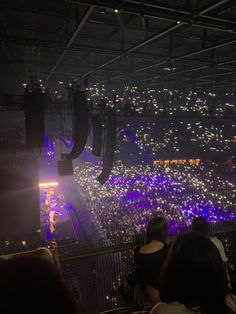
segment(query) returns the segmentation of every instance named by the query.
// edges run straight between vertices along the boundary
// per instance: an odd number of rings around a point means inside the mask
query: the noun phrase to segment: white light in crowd
[[[114,9],[114,11],[117,15],[119,12],[119,10],[118,9]]]
[[[58,182],[41,182],[40,184],[39,182],[39,187],[49,187],[58,186]]]
[[[62,85],[64,83],[61,81],[59,81],[59,85]]]
[[[27,83],[22,83],[23,87],[26,88],[27,87]]]

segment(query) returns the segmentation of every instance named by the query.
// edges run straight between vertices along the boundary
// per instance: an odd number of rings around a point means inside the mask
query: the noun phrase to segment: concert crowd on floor
[[[236,201],[235,196],[236,188],[227,175],[227,171],[223,170],[221,172],[221,167],[215,163],[211,164],[190,165],[185,163],[169,165],[168,167],[161,165],[154,166],[150,165],[126,166],[121,164],[114,166],[112,173],[108,181],[102,187],[96,180],[100,167],[91,163],[86,163],[75,168],[75,179],[78,183],[78,188],[86,195],[87,199],[88,208],[102,237],[109,239],[115,240],[125,236],[133,236],[144,231],[149,220],[158,215],[163,215],[168,219],[169,231],[170,234],[175,234],[186,229],[190,226],[192,219],[196,216],[203,215],[213,225],[222,222],[236,219]]]

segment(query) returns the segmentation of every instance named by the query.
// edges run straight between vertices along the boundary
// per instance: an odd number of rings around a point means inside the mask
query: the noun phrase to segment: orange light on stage
[[[43,183],[39,183],[39,187],[53,187],[58,186],[58,182],[41,182]]]

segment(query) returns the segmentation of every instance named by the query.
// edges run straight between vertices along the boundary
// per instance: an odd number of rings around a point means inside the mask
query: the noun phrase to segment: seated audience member
[[[167,230],[168,228],[166,219],[162,217],[157,217],[152,219],[148,224],[146,233],[145,244],[138,248],[135,253],[135,262],[139,267],[139,271],[141,286],[142,291],[144,296],[147,300],[147,305],[149,304],[151,306],[160,300],[159,296],[159,292],[160,274],[163,263],[168,251],[169,246],[166,244],[167,236]]]
[[[219,252],[213,243],[207,237],[195,232],[178,236],[171,248],[165,261],[161,276],[161,281],[160,296],[163,303],[157,303],[151,311],[151,314],[194,314],[221,314],[236,313],[236,297],[232,295],[227,295],[227,287],[224,274],[223,264]]]
[[[204,234],[202,235],[208,236],[208,223],[204,217],[202,216],[198,216],[200,217],[195,217],[192,222],[192,231],[198,232]],[[228,262],[228,259],[226,255],[224,247],[222,243],[219,239],[215,237],[211,237],[210,239],[215,245],[219,251],[220,254],[223,262]]]
[[[230,264],[224,248],[224,247],[221,241],[216,237],[210,237],[209,239],[212,241],[217,248],[221,256],[221,258],[223,262],[225,270],[225,275],[227,279],[228,284],[228,288],[232,289],[235,285],[235,276],[232,272],[234,271],[234,266],[231,262]],[[204,217],[202,216],[198,216],[200,217],[195,217],[192,222],[192,230],[198,232],[202,233],[203,235],[208,236],[208,223]]]
[[[39,313],[73,314],[77,313],[76,309],[76,305],[70,292],[63,281],[54,265],[51,262],[44,258],[31,256],[20,256],[0,261],[0,301],[1,313],[7,314],[24,313],[24,314]]]

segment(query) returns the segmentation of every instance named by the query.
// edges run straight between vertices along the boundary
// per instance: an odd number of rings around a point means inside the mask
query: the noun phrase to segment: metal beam
[[[186,14],[193,14],[191,13],[183,8],[184,7],[181,7],[173,5],[167,5],[164,3],[160,3],[157,1],[153,0],[145,1],[146,0],[142,1],[142,5],[145,6],[157,9],[161,9],[166,10],[172,12],[176,12]],[[140,5],[140,1],[138,0],[126,0],[126,2],[132,3],[138,5]]]
[[[213,4],[208,5],[204,8],[203,8],[199,14],[199,15],[203,15],[210,11],[211,11],[222,5],[227,3],[228,2],[230,1],[228,0],[223,0],[219,1],[217,0],[212,3]]]
[[[55,71],[57,67],[61,62],[65,55],[67,51],[67,49],[69,49],[72,44],[80,31],[86,22],[92,12],[94,7],[92,6],[90,6],[86,11],[80,22],[76,28],[70,39],[66,45],[66,48],[64,49],[59,57],[56,62],[52,69],[51,69],[49,74],[46,79],[47,82],[51,76]]]
[[[181,13],[188,15],[192,15],[193,13],[181,7],[172,5],[167,5],[163,3],[159,3],[156,1],[151,0],[147,1],[143,0],[145,1],[142,1],[142,5],[153,8],[160,9],[172,12]],[[216,19],[220,21],[227,21],[223,18],[222,20],[221,17],[205,16],[206,13],[215,9],[222,5],[223,5],[230,1],[228,0],[220,0],[222,1],[216,0],[218,1],[214,1],[212,4],[208,5],[202,9],[198,15],[203,15],[207,18],[212,19]],[[136,0],[126,0],[126,2],[137,4],[140,4],[140,1]]]
[[[96,53],[103,54],[118,55],[122,53],[123,52],[119,49],[118,49],[107,47],[96,46],[80,44],[72,44],[67,50],[64,42],[62,42],[49,40],[33,39],[29,37],[19,37],[11,36],[7,35],[9,36],[0,36],[0,40],[3,40],[11,44],[17,45],[25,47],[25,45],[32,45],[43,48],[49,48],[59,47],[68,51],[91,51]],[[160,54],[150,53],[144,52],[140,53],[136,52],[131,53],[134,57],[148,61],[153,61],[157,58],[165,58],[165,56]]]
[[[95,50],[95,51],[107,54],[108,53],[113,54],[117,54],[121,53],[121,51],[116,49],[102,48],[90,46],[82,45],[83,46],[77,45],[72,45],[68,50],[76,51],[81,50]],[[136,71],[131,72],[123,74],[121,74],[118,76],[111,78],[113,80],[121,78],[132,74],[135,73],[143,72],[155,66],[155,67],[166,64],[168,61],[167,62],[165,58],[165,61],[161,61],[153,65],[147,66],[144,68],[137,69]],[[203,60],[190,59],[185,55],[187,61],[191,63],[204,64],[211,66],[214,65],[210,62]],[[165,56],[149,53],[144,53],[144,58],[149,58],[149,61],[153,61],[154,58],[159,58],[163,59],[164,57]],[[21,45],[25,46],[25,41],[31,43],[32,45],[32,39],[30,38],[23,38],[16,42],[20,44]],[[223,61],[218,65],[225,65],[233,63],[235,63],[236,62],[235,58],[230,60]],[[42,41],[38,40],[33,40],[33,44],[36,45],[42,46]],[[139,54],[135,52],[131,53],[138,57],[136,58],[142,57],[142,53]],[[10,43],[13,39],[14,44],[17,38],[13,37],[9,37],[10,39]],[[59,45],[59,42],[52,42],[52,46]],[[76,76],[76,75],[75,71],[74,73],[69,73],[71,74],[66,73],[66,75]],[[174,57],[173,58],[168,60],[172,61],[175,61]],[[45,72],[43,73],[48,75],[49,72],[44,71]],[[173,75],[177,73],[172,73],[168,75]],[[156,76],[152,78],[152,80],[153,79],[157,78]],[[196,54],[194,53],[190,53],[190,55]],[[147,78],[147,80],[151,80],[151,79],[151,78]],[[220,45],[216,45],[215,48],[219,46]],[[208,47],[206,47],[206,49],[211,49]],[[60,74],[64,74],[61,71]],[[227,44],[231,44],[229,43],[227,42]],[[45,42],[48,43],[50,42]]]
[[[30,8],[26,7],[18,6],[10,4],[9,3],[8,1],[4,1],[2,0],[1,6],[0,7],[1,9],[12,10],[31,13],[32,14],[50,16],[60,18],[64,18],[64,14],[58,14],[54,12],[35,9]],[[149,8],[155,9],[159,9],[164,10],[171,13],[174,12],[181,14],[190,15],[193,13],[188,10],[187,10],[182,7],[174,5],[168,5],[164,3],[159,3],[158,1],[154,0],[151,0],[147,1],[142,1],[142,6],[151,7]],[[206,18],[211,19],[222,22],[231,23],[236,24],[236,21],[230,18],[231,17],[221,16],[204,15]],[[86,1],[82,1],[79,3],[86,5],[91,5],[91,3],[96,6],[104,8],[108,7],[104,4],[105,5],[99,4],[98,0],[87,1],[85,0]],[[138,3],[140,6],[140,0],[126,0],[126,2],[132,3],[137,5]],[[225,3],[229,2],[229,6],[234,4],[234,0],[230,0]],[[73,2],[68,0],[63,0],[67,2]],[[223,6],[223,10],[225,8],[224,4]],[[114,6],[114,1],[113,3],[113,8]],[[111,8],[110,5],[108,8]],[[73,19],[73,17],[70,18]],[[77,3],[78,5],[78,0]]]
[[[12,36],[6,35],[8,36],[0,36],[0,40],[2,40],[7,43],[16,45],[24,47],[27,45],[32,45],[38,47],[48,48],[52,48],[56,46],[65,49],[65,43],[63,42],[49,40],[33,39],[29,37],[18,37]],[[100,54],[120,55],[123,52],[119,49],[107,47],[95,46],[80,44],[72,44],[66,51],[88,51]],[[161,59],[166,60],[166,56],[165,55],[148,52],[140,52],[132,52],[132,57],[140,59],[147,61],[153,61],[157,59]],[[212,65],[212,62],[205,60],[194,59],[186,58],[186,60],[193,63],[206,64]]]
[[[236,43],[236,38],[233,38],[233,39],[218,43],[218,44],[213,45],[188,53],[175,57],[174,56],[174,61],[177,61],[183,59],[187,57],[193,56],[201,53],[213,50],[219,48],[229,45],[233,43]]]
[[[218,15],[215,20],[212,16],[206,16],[201,13],[207,9],[205,8],[195,13],[181,10],[181,15],[177,9],[173,10],[171,6],[168,6],[164,4],[158,5],[158,3],[148,6],[140,5],[142,2],[138,1],[130,1],[128,0],[119,4],[118,2],[109,0],[97,1],[99,0],[63,0],[66,2],[77,4],[89,5],[93,5],[100,8],[107,8],[113,10],[115,6],[124,12],[132,14],[145,16],[147,17],[159,19],[171,22],[176,22],[174,21],[179,20],[183,23],[187,24],[191,23],[192,26],[199,27],[205,27],[210,29],[214,29],[220,31],[227,31],[232,28],[232,22],[227,20],[226,16],[222,18]],[[209,12],[216,7],[212,5],[208,8],[207,12]],[[218,1],[219,3],[217,6],[223,5],[223,1]],[[179,14],[173,15],[172,11],[176,11]],[[137,2],[140,4],[137,6]],[[131,2],[136,2],[132,4]],[[215,23],[217,21],[220,23]],[[147,4],[147,1],[144,2]],[[192,20],[190,21],[191,16]],[[221,23],[224,22],[224,25]]]
[[[199,54],[203,52],[210,51],[219,48],[223,47],[232,43],[236,43],[236,38],[233,38],[233,39],[216,44],[202,49],[196,50],[192,52],[178,56],[174,57],[171,59],[153,64],[154,65],[147,66],[133,71],[128,74],[129,75],[147,70],[148,69],[150,69],[154,67],[159,67],[157,66],[163,65],[169,62],[177,61],[181,60],[190,56],[193,56]],[[109,80],[113,80],[117,79],[115,76],[114,78],[110,78]],[[122,77],[122,78],[128,75],[126,74],[125,73]],[[120,75],[119,80],[121,77]]]
[[[115,29],[105,41],[103,39],[101,42],[99,45],[99,46],[103,46],[107,44],[112,38],[121,32],[123,32],[131,23],[136,17],[137,16],[131,16],[128,21],[124,22],[123,21],[123,25],[117,29]]]
[[[85,77],[98,70],[100,70],[107,66],[108,65],[112,64],[112,63],[117,61],[123,57],[136,50],[156,40],[161,38],[167,34],[181,27],[183,25],[181,24],[175,23],[175,24],[167,28],[159,33],[155,34],[147,39],[130,48],[126,50],[121,54],[117,56],[103,64],[88,72],[83,75],[83,77]],[[75,81],[77,81],[81,78],[79,78]]]
[[[173,72],[166,75],[165,77],[168,77],[178,75],[185,73],[202,70],[208,69],[212,67],[212,63],[211,65],[205,66],[201,66],[193,68],[180,71],[176,72]],[[229,59],[231,60],[226,60],[222,62],[214,64],[213,66],[215,67],[219,67],[233,63],[235,63],[236,61],[236,59]],[[139,82],[146,81],[150,81],[161,78],[161,76],[160,75],[156,75],[158,76],[151,77],[137,81]],[[215,76],[225,75],[220,73]],[[232,72],[226,72],[229,73],[235,73],[235,71],[230,71]],[[204,77],[203,75],[202,79]],[[206,77],[208,77],[207,75]]]
[[[165,30],[159,33],[155,34],[149,38],[131,48],[127,50],[122,54],[112,59],[92,70],[84,74],[83,77],[85,77],[89,75],[95,71],[100,70],[106,66],[111,64],[112,63],[117,61],[123,57],[131,52],[140,48],[145,45],[146,45],[155,40],[162,37],[167,34],[181,27],[185,24],[179,21],[173,25],[169,27]],[[203,14],[204,12],[208,12],[219,6],[223,4],[229,0],[220,0],[222,1],[217,1],[217,4],[215,3],[211,5],[206,8],[200,10],[197,15],[199,16]],[[190,15],[189,19],[191,22],[191,18],[195,16],[193,15],[194,14]],[[76,81],[79,80],[78,78]]]

